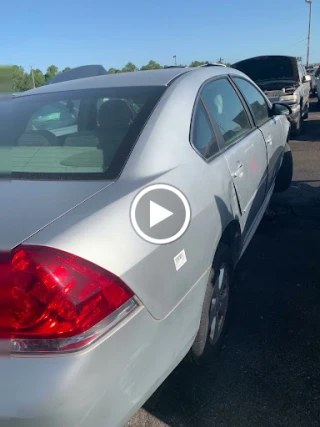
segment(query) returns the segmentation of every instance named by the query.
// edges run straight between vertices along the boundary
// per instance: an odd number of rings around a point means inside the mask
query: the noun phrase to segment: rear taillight
[[[35,246],[22,246],[13,253],[10,262],[1,262],[0,267],[0,339],[10,340],[12,353],[29,352],[62,352],[82,349],[98,339],[133,310],[137,305],[134,299],[132,291],[116,276],[74,255],[50,248]]]

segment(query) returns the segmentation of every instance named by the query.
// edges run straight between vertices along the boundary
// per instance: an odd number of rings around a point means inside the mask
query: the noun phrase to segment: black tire
[[[227,245],[220,243],[216,253],[215,257],[209,277],[205,294],[202,311],[199,329],[194,342],[187,356],[187,360],[192,363],[198,365],[205,364],[211,361],[213,357],[217,354],[221,347],[227,328],[230,309],[230,293],[233,275],[233,270],[232,255]],[[212,330],[214,312],[217,312],[215,325],[216,329]],[[221,311],[225,312],[225,316],[219,315],[219,309],[226,304],[226,310],[222,309]],[[224,280],[219,288],[219,280],[220,274],[224,274]],[[211,337],[211,330],[216,332]],[[221,295],[218,298],[218,291]],[[214,305],[213,300],[216,301]]]
[[[292,181],[293,173],[293,158],[291,150],[289,144],[287,143],[285,147],[285,150],[282,164],[279,171],[278,172],[275,182],[275,187],[274,192],[277,193],[283,192],[289,189],[291,185]]]

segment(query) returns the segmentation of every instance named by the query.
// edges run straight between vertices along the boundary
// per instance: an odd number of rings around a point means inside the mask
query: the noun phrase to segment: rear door
[[[270,189],[273,183],[280,166],[284,147],[286,142],[287,134],[286,136],[282,124],[282,120],[281,116],[270,117],[270,105],[261,92],[249,81],[241,77],[233,77],[233,80],[239,89],[245,100],[249,108],[253,118],[255,126],[260,129],[266,143],[268,155],[268,190]]]
[[[238,197],[241,210],[241,215],[240,222],[244,237],[250,229],[260,209],[265,197],[267,184],[267,153],[264,139],[260,131],[254,128],[247,111],[239,96],[234,88],[228,78],[220,78],[209,83],[205,86],[202,92],[202,98],[214,124],[216,133],[219,135],[220,145],[227,162]]]

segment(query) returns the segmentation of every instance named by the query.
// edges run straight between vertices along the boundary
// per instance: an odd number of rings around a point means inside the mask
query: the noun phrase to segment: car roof
[[[212,66],[208,67],[187,68],[183,67],[179,68],[177,67],[158,70],[151,70],[111,74],[67,81],[50,85],[46,85],[38,88],[29,90],[18,95],[19,97],[24,96],[73,90],[106,88],[115,87],[150,86],[164,86],[168,85],[179,76],[192,72],[192,73],[205,73],[205,70],[210,70],[211,75],[227,74],[230,69],[222,66]]]
[[[26,95],[73,90],[89,89],[111,87],[146,86],[165,86],[178,76],[192,70],[189,68],[168,68],[170,69],[150,70],[110,74],[67,81],[44,86],[24,92],[24,95]]]

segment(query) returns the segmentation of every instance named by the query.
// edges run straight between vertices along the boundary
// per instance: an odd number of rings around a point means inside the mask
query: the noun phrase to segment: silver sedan
[[[0,181],[0,264],[1,288],[0,339],[2,356],[0,360],[0,426],[47,427],[120,427],[134,414],[186,355],[193,364],[208,363],[221,345],[227,324],[233,270],[256,230],[274,191],[284,191],[290,186],[292,175],[292,158],[288,142],[289,124],[286,115],[290,107],[270,103],[258,87],[246,76],[237,70],[213,65],[194,69],[188,68],[138,72],[81,79],[47,86],[18,95],[11,100],[13,127],[3,127],[1,148],[11,147],[10,176]]]

